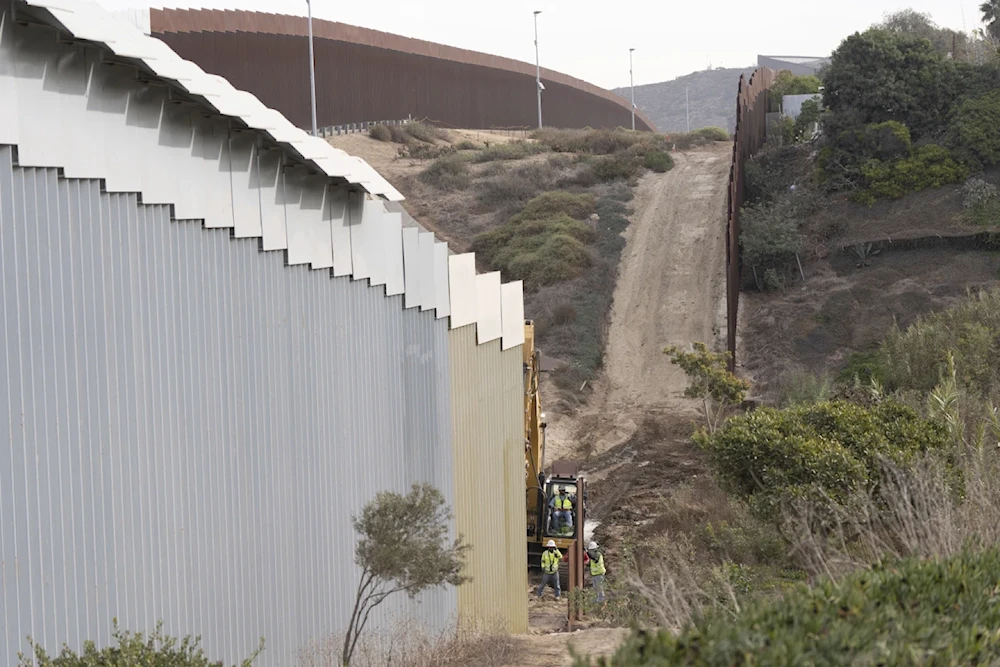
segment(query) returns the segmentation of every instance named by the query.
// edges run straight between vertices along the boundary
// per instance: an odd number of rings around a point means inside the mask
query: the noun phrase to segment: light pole
[[[636,128],[635,117],[635,113],[636,107],[635,102],[634,87],[633,64],[633,56],[634,48],[629,48],[630,58],[630,76],[631,98],[631,113],[632,129],[634,132]]]
[[[541,96],[544,89],[540,77],[540,66],[538,40],[538,29],[537,18],[541,11],[537,9],[534,13],[535,47],[536,51],[536,83],[537,95],[538,117],[538,126],[540,130],[543,126],[542,117],[542,105]]]
[[[311,0],[306,0],[308,12],[308,31],[309,53],[310,77],[311,107],[311,127],[313,136],[318,136],[317,119],[316,87],[315,78],[315,63],[313,37],[313,31],[311,5]]]
[[[689,88],[687,83],[685,87],[686,109],[686,116],[687,132],[690,133],[690,122],[689,99]]]

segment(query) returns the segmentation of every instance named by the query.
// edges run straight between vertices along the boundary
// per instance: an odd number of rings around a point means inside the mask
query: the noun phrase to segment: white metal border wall
[[[8,353],[17,340],[19,374],[7,367],[10,453],[22,446],[0,483],[3,504],[4,602],[3,640],[12,648],[29,632],[48,644],[106,638],[112,587],[119,618],[148,620],[160,613],[155,601],[197,590],[198,602],[174,600],[162,616],[177,622],[170,631],[203,633],[210,647],[233,659],[255,644],[258,627],[274,627],[265,664],[282,664],[305,641],[340,624],[320,581],[300,579],[308,572],[287,553],[265,556],[262,544],[296,535],[295,548],[326,564],[329,586],[350,563],[350,551],[331,551],[307,530],[333,518],[322,514],[331,493],[350,495],[322,473],[324,467],[357,480],[356,493],[336,508],[341,518],[381,488],[403,488],[409,479],[434,480],[452,499],[449,408],[433,401],[447,395],[446,321],[456,297],[464,316],[450,328],[476,324],[483,343],[502,333],[504,350],[523,343],[521,283],[497,286],[495,276],[475,276],[473,255],[452,256],[431,234],[416,231],[416,243],[407,244],[398,214],[315,166],[295,145],[211,107],[173,96],[174,85],[104,45],[65,41],[67,27],[45,12],[18,16],[30,25],[15,24],[6,5],[0,8],[0,139],[8,156],[10,177],[3,253],[17,253],[13,272],[15,308],[5,310],[4,345]],[[88,538],[72,516],[85,507],[60,497],[58,511],[70,510],[70,523],[51,523],[59,493],[86,495],[83,484],[98,484],[80,470],[80,488],[62,487],[59,477],[89,451],[91,470],[104,470],[108,457],[124,467],[124,440],[135,443],[121,487],[101,477],[101,490],[129,490],[131,504],[120,516],[93,518],[111,525],[114,559],[130,562],[131,577],[119,569],[98,593],[98,532]],[[184,446],[190,457],[175,461],[220,502],[237,502],[225,489],[237,484],[250,504],[262,476],[279,464],[312,476],[313,482],[276,489],[267,533],[257,533],[257,550],[243,542],[253,523],[243,514],[209,514],[194,486],[179,491],[163,476],[181,469],[149,467],[143,445],[163,460]],[[232,410],[255,411],[263,450],[294,439],[308,456],[267,459],[225,481],[235,436],[246,437]],[[173,544],[169,531],[191,520],[208,537],[223,525],[243,532],[218,535],[228,543],[197,545],[217,569],[201,575],[197,561],[167,560],[175,572],[158,571],[156,544]],[[84,198],[100,211],[101,251],[119,247],[119,272],[88,284],[92,292],[66,280],[89,269],[82,252],[96,237],[71,234],[85,222]],[[266,290],[289,330],[267,325],[253,348],[249,331],[264,307],[247,291],[240,313],[229,299],[246,288]],[[116,401],[107,388],[98,415],[73,405],[73,399],[101,400],[93,386],[110,357],[129,359],[115,370]],[[319,379],[315,363],[353,335],[352,367]],[[89,425],[117,423],[114,437],[89,450],[71,435],[85,411]],[[183,251],[169,245],[115,246],[155,228],[184,231]],[[384,418],[411,399],[393,400],[399,382],[434,404],[405,407],[403,416]],[[328,392],[343,391],[347,411],[322,428]],[[454,606],[454,594],[445,593],[419,609],[440,621]],[[9,245],[31,217],[50,226],[33,230],[36,247]],[[21,577],[38,577],[41,599],[29,592],[29,611],[22,615]],[[250,548],[248,569],[230,573],[219,562]],[[160,541],[122,543],[127,526],[138,526]],[[86,601],[87,614],[52,615],[70,598]],[[242,625],[211,607],[213,599],[233,614],[267,617]],[[36,539],[50,561],[35,561],[20,551]],[[434,380],[406,379],[413,364],[434,369]],[[248,284],[233,278],[236,265],[262,273]],[[79,540],[92,555],[85,566],[67,540]],[[272,576],[261,588],[239,585],[245,576]],[[20,493],[35,493],[32,513],[13,499]],[[110,237],[111,201],[118,210],[119,237]],[[45,427],[17,440],[18,423]],[[158,479],[156,489],[177,494],[172,502],[144,487]],[[86,576],[83,581],[59,575],[60,564]],[[34,401],[35,410],[14,409],[14,398]],[[321,494],[294,505],[284,494]],[[209,379],[207,367],[221,360],[225,372]],[[63,14],[88,3],[59,0]],[[163,332],[171,327],[186,338],[186,348]],[[85,379],[86,391],[70,393],[71,379]],[[166,380],[160,373],[172,362],[183,368]],[[37,295],[18,276],[37,275]],[[413,433],[413,413],[430,421]],[[32,387],[28,393],[10,384],[15,376]],[[187,407],[155,399],[164,392]],[[168,296],[171,280],[188,286]],[[206,321],[181,326],[195,312]],[[188,575],[207,578],[183,588]],[[189,458],[205,455],[205,471]],[[153,510],[156,527],[141,518]],[[191,358],[199,341],[210,345]],[[17,463],[24,472],[15,490]],[[311,513],[305,521],[289,509]],[[351,535],[343,526],[330,534]]]

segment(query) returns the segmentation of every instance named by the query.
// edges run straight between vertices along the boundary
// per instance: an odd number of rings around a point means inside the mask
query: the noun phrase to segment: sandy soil
[[[730,145],[724,143],[674,155],[676,167],[665,174],[649,174],[640,181],[615,293],[603,374],[588,405],[572,415],[552,415],[547,434],[550,460],[573,457],[581,448],[593,456],[625,442],[635,433],[643,419],[650,415],[695,416],[698,406],[681,395],[687,383],[682,372],[670,364],[661,351],[669,344],[687,345],[698,340],[718,349],[724,348],[725,322],[725,207]]]
[[[617,628],[590,628],[573,633],[557,635],[530,635],[516,638],[517,658],[509,667],[571,667],[574,663],[569,651],[570,646],[579,654],[595,658],[612,655],[628,634],[628,630]]]

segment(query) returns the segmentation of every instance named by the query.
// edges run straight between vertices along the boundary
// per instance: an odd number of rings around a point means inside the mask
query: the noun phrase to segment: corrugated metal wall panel
[[[282,253],[260,253],[257,239],[233,239],[229,230],[207,230],[198,222],[171,222],[169,206],[140,206],[134,194],[104,194],[98,181],[62,179],[55,169],[17,167],[12,147],[0,145],[0,323],[0,405],[7,410],[7,428],[0,429],[0,551],[2,558],[0,656],[11,659],[29,634],[54,651],[64,641],[79,648],[85,638],[107,643],[113,616],[129,629],[148,630],[161,618],[171,634],[200,634],[209,653],[231,662],[252,649],[261,635],[269,642],[261,665],[290,664],[301,646],[344,625],[355,583],[350,515],[381,489],[405,490],[412,481],[430,481],[455,503],[447,323],[430,313],[403,309],[402,297],[384,298],[384,290],[302,266],[286,267]],[[424,596],[421,604],[396,599],[385,614],[415,613],[439,629],[455,617],[457,592],[444,590]]]
[[[449,331],[450,350],[457,528],[472,545],[469,573],[474,579],[474,583],[460,588],[458,594],[460,621],[506,624],[511,632],[525,632],[528,627],[524,468],[524,413],[522,352],[520,346],[502,352],[500,340],[477,346],[475,325]],[[492,470],[504,471],[497,475],[488,474]]]
[[[537,125],[534,72],[516,71],[505,66],[504,59],[475,53],[497,62],[491,66],[410,53],[401,48],[379,47],[317,36],[314,41],[316,62],[318,124],[322,126],[368,121],[426,117],[445,126],[465,128],[533,127]],[[310,126],[309,86],[307,40],[304,36],[261,32],[209,32],[209,26],[197,26],[198,32],[178,32],[154,23],[154,36],[162,40],[184,58],[230,81],[236,88],[253,92],[264,104],[278,110],[299,127]],[[630,127],[631,111],[625,99],[561,74],[544,72],[543,114],[547,127]],[[638,130],[654,129],[641,113],[636,116]],[[259,13],[261,29],[269,17]]]

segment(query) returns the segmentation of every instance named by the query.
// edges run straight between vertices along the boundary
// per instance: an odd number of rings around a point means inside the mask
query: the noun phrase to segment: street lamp
[[[536,51],[536,82],[537,94],[538,116],[538,126],[540,130],[543,126],[542,119],[542,103],[541,98],[544,87],[540,78],[540,66],[538,40],[538,31],[537,18],[541,11],[537,9],[534,13],[535,47]]]
[[[633,64],[633,56],[634,48],[629,48],[630,58],[630,76],[631,98],[631,110],[632,129],[634,132],[636,128],[635,117],[636,106],[635,103],[634,87]]]
[[[309,54],[310,76],[311,108],[311,127],[313,136],[318,136],[317,119],[316,87],[315,80],[315,62],[313,38],[313,30],[311,6],[311,0],[306,0],[308,12],[308,32]]]

